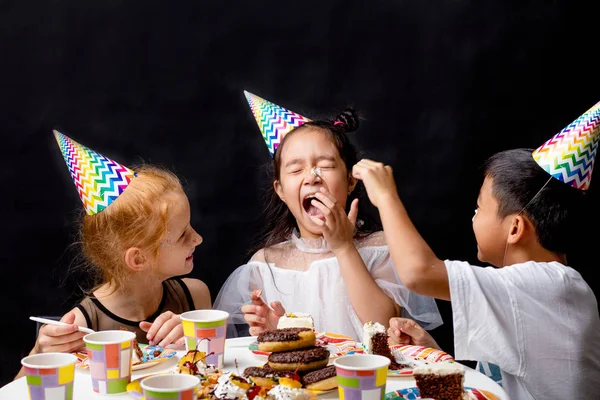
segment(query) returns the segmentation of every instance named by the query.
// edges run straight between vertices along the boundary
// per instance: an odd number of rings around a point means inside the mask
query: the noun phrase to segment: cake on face
[[[430,364],[417,367],[413,369],[413,375],[420,393],[420,398],[429,398],[437,400],[461,400],[469,398],[464,389],[464,367],[460,364],[453,362],[442,362],[440,363]]]
[[[310,314],[302,313],[287,313],[280,318],[278,322],[277,329],[292,328],[307,328],[314,329],[314,320]]]

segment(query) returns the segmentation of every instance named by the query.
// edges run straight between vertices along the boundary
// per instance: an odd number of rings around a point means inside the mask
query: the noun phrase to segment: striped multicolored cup
[[[339,400],[383,400],[385,396],[385,392],[388,368],[391,361],[386,357],[368,354],[356,354],[343,356],[335,359],[333,363],[336,368],[339,396]]]
[[[22,359],[21,363],[24,367],[30,400],[71,400],[73,397],[73,388],[75,369],[75,365],[77,358],[75,355],[63,353],[45,353],[28,356]]]
[[[180,400],[196,400],[200,382],[200,378],[192,375],[178,374],[172,375],[159,375],[146,378],[141,381],[141,386],[143,391],[144,399],[147,400],[171,399]]]
[[[207,353],[206,363],[216,365],[220,370],[224,365],[224,354],[227,322],[229,315],[227,312],[219,310],[196,310],[183,313],[180,316],[182,323],[186,346],[186,350],[198,350]]]
[[[93,391],[100,394],[116,394],[126,392],[126,388],[131,379],[132,359],[132,343],[136,336],[135,333],[123,330],[108,330],[89,334],[83,337],[87,351]]]

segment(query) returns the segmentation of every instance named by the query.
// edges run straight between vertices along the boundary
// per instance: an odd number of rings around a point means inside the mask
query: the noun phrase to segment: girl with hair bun
[[[312,316],[316,330],[333,332],[350,336],[357,340],[362,339],[363,323],[375,321],[387,326],[390,317],[403,315],[415,319],[428,330],[441,325],[442,321],[434,299],[410,293],[397,278],[384,236],[377,223],[368,219],[361,208],[368,203],[358,199],[364,191],[361,184],[351,176],[352,166],[358,162],[356,150],[347,134],[358,129],[359,120],[355,110],[348,108],[334,118],[312,121],[252,94],[245,93],[267,144],[273,153],[273,182],[266,207],[267,219],[258,249],[247,263],[237,268],[226,281],[215,301],[215,308],[230,312],[228,336],[257,334],[277,327],[278,320],[286,311],[307,313]]]

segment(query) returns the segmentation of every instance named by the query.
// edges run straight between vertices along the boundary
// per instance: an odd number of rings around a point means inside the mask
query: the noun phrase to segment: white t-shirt
[[[503,386],[512,400],[581,399],[600,399],[600,321],[597,301],[591,289],[578,272],[557,262],[544,263],[528,262],[498,269],[491,267],[482,268],[463,262],[445,260],[449,278],[454,327],[455,358],[459,360],[473,360],[489,362],[498,365],[502,371]]]
[[[301,239],[295,233],[289,240],[274,246],[267,251],[261,250],[248,263],[237,268],[224,283],[214,303],[214,308],[230,312],[228,336],[246,335],[248,328],[240,309],[242,305],[251,303],[250,295],[254,289],[263,289],[263,299],[269,303],[279,300],[287,312],[301,312],[311,314],[314,320],[316,330],[348,335],[358,341],[362,339],[363,325],[359,319],[349,299],[337,259],[328,248],[324,240]],[[399,280],[386,245],[383,232],[377,232],[365,238],[355,240],[355,244],[372,278],[381,289],[403,309],[403,315],[415,319],[428,330],[443,324],[435,299],[410,292]],[[385,324],[389,321],[377,321]]]

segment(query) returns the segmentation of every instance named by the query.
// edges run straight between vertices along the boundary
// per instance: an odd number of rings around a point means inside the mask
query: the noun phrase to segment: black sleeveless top
[[[85,298],[76,306],[83,314],[86,320],[88,327],[96,331],[107,330],[118,330],[122,328],[135,332],[139,343],[147,343],[146,334],[139,326],[140,321],[133,321],[122,318],[114,314],[98,301],[98,299],[90,296]],[[169,311],[178,314],[195,309],[192,297],[188,288],[180,278],[171,278],[163,282],[163,296],[157,310],[150,316],[142,321],[152,322],[160,315],[164,312]]]

